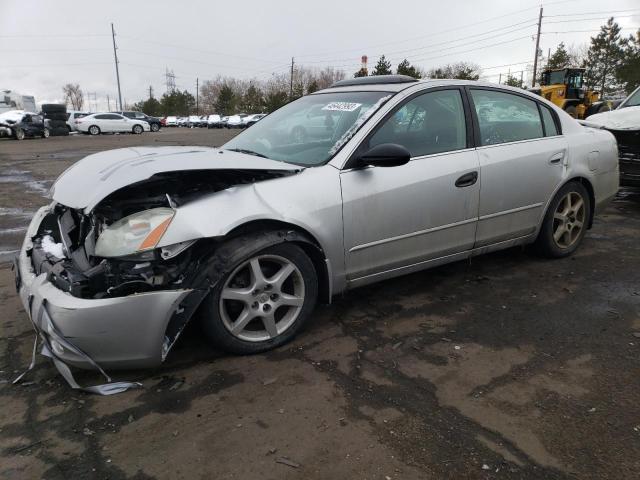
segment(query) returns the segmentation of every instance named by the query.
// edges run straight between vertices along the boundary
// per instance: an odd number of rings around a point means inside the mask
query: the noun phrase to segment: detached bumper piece
[[[67,340],[57,329],[47,311],[47,302],[43,299],[38,310],[35,322],[30,311],[29,316],[35,331],[34,343],[31,362],[27,370],[14,380],[13,384],[19,383],[22,379],[35,365],[38,346],[38,339],[42,341],[41,354],[51,358],[58,371],[73,389],[106,396],[123,392],[133,388],[142,388],[142,384],[138,382],[113,382],[106,372],[85,353]],[[108,383],[104,384],[84,387],[77,383],[68,365],[56,354],[56,348],[64,348],[86,361],[102,374]],[[30,309],[33,305],[33,297],[30,297]],[[46,329],[40,329],[37,325],[43,325]],[[55,347],[52,341],[56,342],[59,347]]]

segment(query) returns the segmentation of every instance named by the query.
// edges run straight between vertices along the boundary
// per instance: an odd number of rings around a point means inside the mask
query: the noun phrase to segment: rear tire
[[[96,125],[91,125],[88,130],[89,134],[95,136],[95,135],[99,135],[101,132],[100,128]]]
[[[21,128],[17,128],[14,132],[14,138],[19,141],[24,140],[25,136],[25,132]]]
[[[563,186],[557,193],[551,202],[545,215],[541,229],[534,245],[537,251],[542,255],[549,258],[561,258],[571,255],[579,246],[587,230],[591,212],[591,204],[589,195],[586,189],[581,183],[573,181]]]
[[[49,138],[50,134],[50,132],[48,128],[44,128],[42,136],[44,138]]]
[[[160,130],[160,126],[156,123],[152,123],[150,126],[150,130],[153,132],[158,132]]]
[[[313,263],[302,249],[293,243],[284,242],[248,254],[247,248],[228,249],[228,254],[211,263],[226,265],[224,277],[218,281],[208,297],[204,299],[199,312],[204,330],[213,345],[228,352],[238,354],[255,354],[276,348],[290,341],[309,321],[318,296],[318,280]],[[244,245],[251,245],[251,238],[244,238]]]

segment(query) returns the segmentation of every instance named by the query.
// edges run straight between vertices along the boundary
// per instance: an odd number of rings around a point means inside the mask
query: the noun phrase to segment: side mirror
[[[409,151],[402,145],[390,143],[376,145],[358,158],[359,162],[361,166],[368,165],[383,167],[391,167],[404,165],[409,162],[411,156]]]

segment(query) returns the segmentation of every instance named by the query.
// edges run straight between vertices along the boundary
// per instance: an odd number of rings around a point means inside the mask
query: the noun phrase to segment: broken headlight
[[[120,257],[154,249],[167,229],[176,211],[170,208],[155,208],[133,214],[117,221],[104,229],[97,239],[95,250],[96,257]]]

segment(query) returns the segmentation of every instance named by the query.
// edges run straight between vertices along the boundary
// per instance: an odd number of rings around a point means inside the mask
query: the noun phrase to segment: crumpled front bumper
[[[182,303],[192,291],[188,289],[156,291],[115,298],[93,299],[78,298],[59,289],[49,281],[46,272],[36,276],[28,252],[33,247],[32,239],[44,217],[50,210],[50,205],[38,210],[29,227],[16,263],[16,286],[23,305],[39,333],[47,336],[54,354],[59,359],[70,365],[82,368],[95,368],[86,356],[105,369],[120,368],[136,368],[153,366],[162,363],[169,347],[164,337],[169,323],[174,316],[179,316],[185,309]],[[65,347],[63,343],[69,343],[85,353],[84,357]],[[42,315],[42,309],[46,309],[46,315]],[[65,338],[59,339],[59,334]]]

